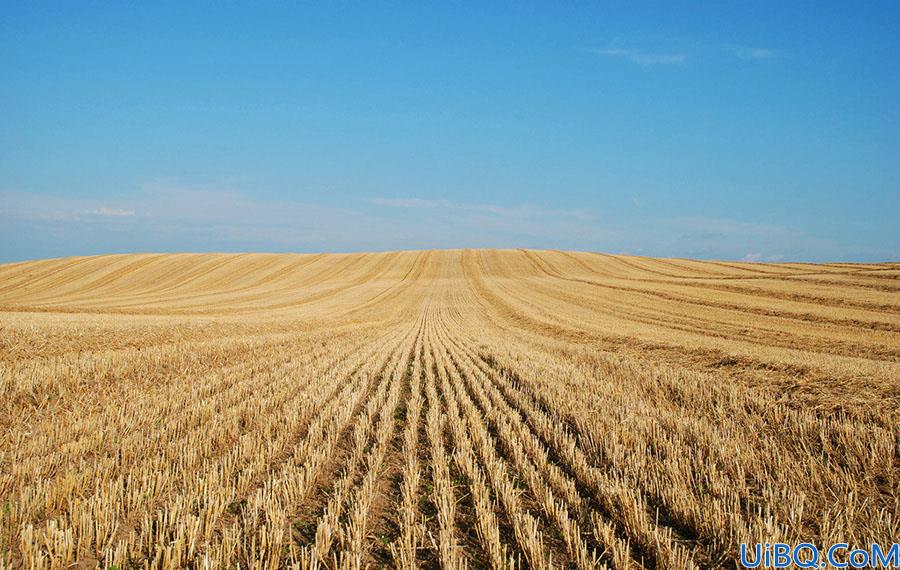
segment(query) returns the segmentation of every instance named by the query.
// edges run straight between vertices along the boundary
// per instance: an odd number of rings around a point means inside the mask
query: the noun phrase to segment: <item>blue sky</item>
[[[137,251],[343,251],[461,247],[538,247],[668,256],[761,260],[900,260],[900,6],[897,2],[417,3],[322,4],[39,3],[0,1],[0,262],[43,257]]]

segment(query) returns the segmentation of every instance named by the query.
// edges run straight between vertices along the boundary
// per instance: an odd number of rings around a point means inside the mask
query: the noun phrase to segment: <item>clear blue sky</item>
[[[686,257],[773,260],[895,260],[900,258],[900,2],[863,2],[453,3],[278,4],[25,2],[1,1],[0,15],[0,261],[122,251],[348,251],[446,247],[541,247]]]

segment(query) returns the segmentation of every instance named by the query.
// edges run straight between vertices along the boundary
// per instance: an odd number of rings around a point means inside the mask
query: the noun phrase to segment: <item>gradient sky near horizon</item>
[[[468,247],[535,247],[661,256],[747,260],[876,261],[900,260],[900,2],[827,2],[324,3],[0,2],[0,262],[47,257],[142,251],[351,251]]]

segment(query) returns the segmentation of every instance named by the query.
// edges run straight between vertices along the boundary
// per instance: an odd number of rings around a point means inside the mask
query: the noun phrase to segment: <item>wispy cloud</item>
[[[519,217],[523,218],[546,217],[557,217],[590,220],[596,218],[593,214],[585,210],[561,209],[552,209],[531,205],[502,206],[494,204],[476,203],[462,203],[441,199],[399,198],[388,198],[379,197],[371,199],[371,202],[378,205],[398,208],[413,209],[420,209],[475,212],[503,217]]]
[[[126,209],[103,207],[85,211],[77,213],[98,216],[121,217],[130,217],[136,215],[136,210],[132,209]]]
[[[600,55],[625,59],[634,63],[642,65],[664,65],[683,64],[687,59],[687,54],[679,52],[671,53],[657,53],[644,51],[636,49],[616,48],[607,48],[605,49],[592,49],[593,52]]]
[[[473,247],[525,247],[607,251],[627,251],[646,255],[772,261],[783,259],[896,259],[896,252],[883,248],[868,250],[835,242],[834,238],[811,235],[788,226],[746,220],[653,214],[652,208],[626,208],[607,214],[601,210],[548,208],[537,205],[506,203],[471,203],[420,197],[376,197],[340,208],[292,200],[272,200],[237,191],[194,187],[150,186],[130,196],[115,200],[57,196],[0,190],[0,262],[30,258],[135,251],[357,251]]]
[[[784,258],[784,251],[797,246],[811,250],[828,246],[814,241],[810,236],[791,228],[782,225],[724,218],[716,218],[697,216],[678,216],[665,221],[666,230],[676,233],[671,245],[688,257],[727,259],[735,259],[748,262],[778,261]]]
[[[404,208],[427,208],[446,207],[448,202],[441,200],[433,200],[414,198],[384,198],[379,197],[371,199],[371,202],[378,205],[384,206]]]
[[[617,39],[602,48],[591,48],[587,51],[601,56],[620,59],[643,66],[684,64],[691,60],[705,59],[725,56],[750,61],[760,61],[774,58],[777,54],[776,50],[767,47],[732,44],[709,43],[687,38],[674,38],[654,36],[631,42],[627,42]]]
[[[353,209],[337,208],[299,202],[281,202],[257,199],[245,193],[186,187],[148,186],[141,191],[113,203],[90,198],[59,196],[0,190],[0,259],[14,259],[28,256],[17,251],[37,251],[42,256],[72,255],[115,251],[309,251],[329,249],[357,249],[368,240],[374,244],[388,243],[393,231],[386,223]]]
[[[263,199],[240,191],[154,185],[114,203],[97,199],[0,191],[0,261],[40,257],[135,251],[356,251],[461,247],[553,247],[571,249],[599,246],[613,234],[590,211],[558,209],[529,205],[454,202],[449,200],[406,197],[365,199],[356,204],[340,208],[296,201]]]
[[[752,253],[749,253],[739,260],[743,262],[776,262],[784,260],[784,256],[780,254],[770,255],[766,255],[761,252],[756,252]]]
[[[733,46],[727,46],[733,54],[742,59],[749,60],[764,60],[772,58],[775,56],[775,51],[769,48],[741,46],[731,45]]]
[[[43,221],[56,221],[83,222],[100,221],[104,219],[125,218],[134,216],[138,213],[134,208],[117,203],[113,204],[107,202],[98,204],[93,201],[69,197],[63,197],[7,191],[0,190],[0,216],[22,220]]]

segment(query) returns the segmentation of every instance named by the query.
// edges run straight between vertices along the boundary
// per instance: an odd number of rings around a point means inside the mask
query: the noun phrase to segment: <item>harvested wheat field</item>
[[[23,568],[113,567],[124,568],[535,568],[735,568],[741,542],[893,543],[900,533],[900,265],[706,262],[532,250],[458,250],[335,255],[111,255],[0,265],[0,566]]]

